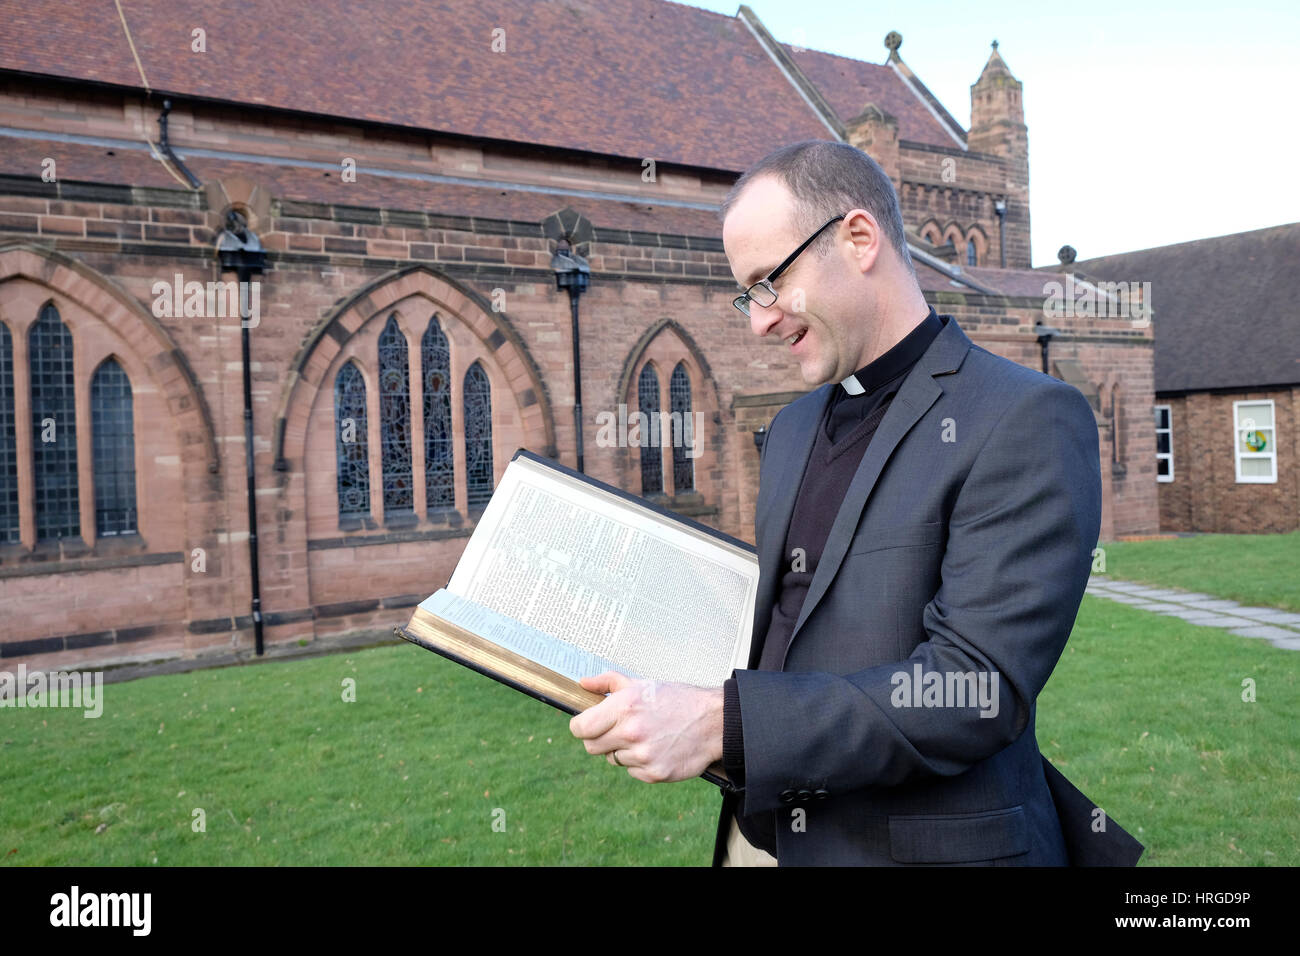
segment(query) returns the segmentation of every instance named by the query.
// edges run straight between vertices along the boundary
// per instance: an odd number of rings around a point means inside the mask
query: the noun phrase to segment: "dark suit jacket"
[[[821,415],[836,384],[824,385],[778,412],[762,449],[755,527],[760,572],[749,670],[736,670],[745,761],[744,790],[724,798],[713,860],[719,864],[733,809],[744,815],[776,811],[776,855],[780,865],[838,864],[1076,865],[1134,863],[1143,849],[1040,756],[1035,735],[1035,702],[1065,646],[1084,591],[1100,526],[1101,494],[1097,428],[1091,406],[1076,388],[976,347],[950,316],[944,327],[905,379],[870,443],[835,519],[779,672],[756,670],[787,555],[782,554],[793,507]],[[923,683],[932,672],[951,689],[996,681],[998,707],[958,706],[957,699],[904,695],[899,673],[914,677],[919,664]]]

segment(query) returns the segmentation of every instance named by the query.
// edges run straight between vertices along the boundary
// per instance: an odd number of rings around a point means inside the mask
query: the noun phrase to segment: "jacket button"
[[[802,789],[797,792],[797,797],[800,802],[806,802],[810,800],[812,796],[812,792],[806,789]]]
[[[813,793],[813,797],[818,800],[823,800],[829,796],[829,792],[824,789],[818,789]]]
[[[791,789],[788,789],[781,792],[778,796],[779,801],[784,804],[788,804],[794,801],[796,795],[795,791]]]

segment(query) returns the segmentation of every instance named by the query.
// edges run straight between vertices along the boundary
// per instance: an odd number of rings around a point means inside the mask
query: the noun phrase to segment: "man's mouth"
[[[798,331],[786,339],[786,344],[792,347],[798,344],[806,334],[808,328],[803,328]]]

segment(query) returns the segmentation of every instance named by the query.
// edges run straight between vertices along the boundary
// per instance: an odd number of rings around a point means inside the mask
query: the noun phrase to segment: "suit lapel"
[[[933,376],[957,371],[972,343],[950,316],[947,323],[907,376],[872,438],[836,516],[783,658],[783,663],[802,626],[826,592],[843,559],[873,489],[884,466],[900,442],[944,391]],[[779,512],[779,535],[765,537],[764,550],[775,547],[778,564],[796,497],[792,494]],[[814,429],[808,429],[810,434],[799,442],[796,463],[805,467],[811,451]],[[787,464],[779,481],[791,481]],[[779,587],[779,574],[773,574],[775,585]]]
[[[773,445],[772,453],[780,455],[775,462],[767,463],[771,478],[763,481],[756,505],[756,514],[762,518],[764,532],[758,551],[760,569],[759,588],[755,603],[756,611],[750,647],[749,669],[757,669],[775,601],[779,590],[784,559],[782,554],[799,487],[816,438],[816,429],[835,386],[823,386],[811,395],[805,406],[787,405],[790,432],[794,437],[789,445],[778,449]],[[786,422],[783,418],[783,433],[787,431]],[[765,509],[771,513],[763,517]]]

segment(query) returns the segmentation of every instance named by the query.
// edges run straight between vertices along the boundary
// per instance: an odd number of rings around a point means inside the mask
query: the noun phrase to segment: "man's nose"
[[[782,320],[784,313],[775,302],[770,306],[762,306],[755,302],[750,301],[750,310],[751,328],[755,335],[762,337],[767,335]]]

